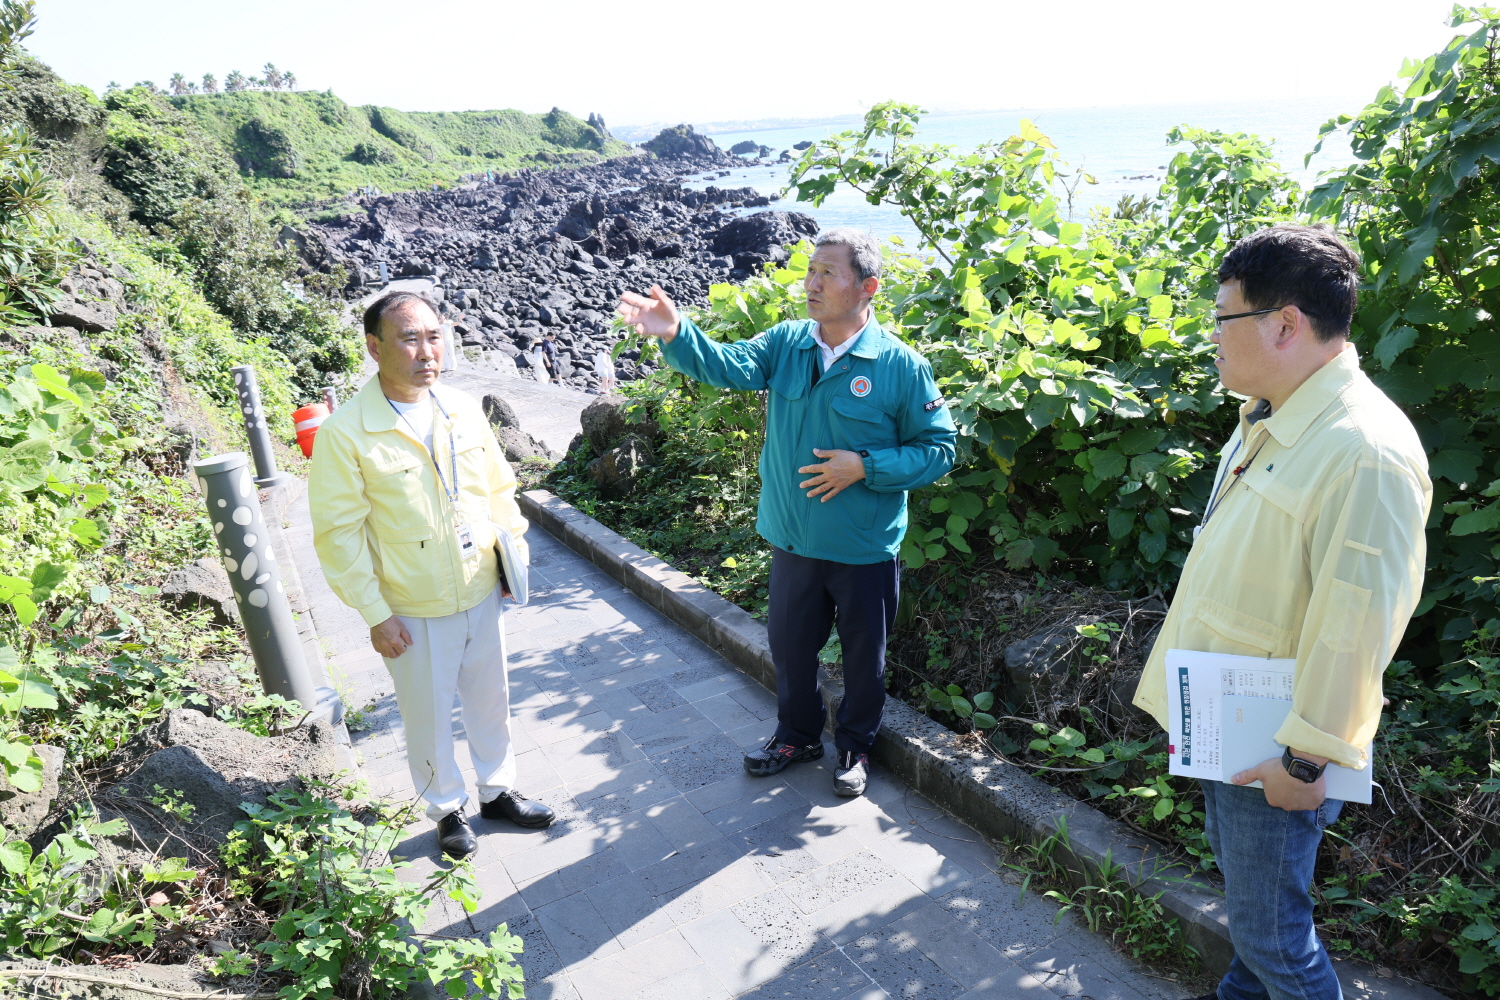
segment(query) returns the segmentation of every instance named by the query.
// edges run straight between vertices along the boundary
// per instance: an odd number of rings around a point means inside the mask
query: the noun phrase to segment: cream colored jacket
[[[1382,707],[1382,676],[1420,598],[1425,562],[1424,528],[1432,498],[1426,456],[1410,420],[1364,375],[1352,345],[1308,379],[1274,415],[1253,424],[1247,419],[1259,400],[1242,406],[1240,425],[1225,447],[1216,483],[1217,504],[1188,556],[1172,605],[1144,670],[1133,702],[1168,727],[1165,652],[1180,649],[1296,660],[1292,710],[1276,737],[1278,743],[1358,769],[1368,763],[1364,749],[1377,731]],[[1249,462],[1238,480],[1233,470]]]
[[[432,391],[453,420],[434,410],[433,445],[444,476],[452,480],[450,455],[456,455],[459,497],[456,511],[439,482],[432,455],[385,399],[376,376],[370,379],[348,404],[334,412],[318,429],[308,481],[315,547],[326,579],[337,596],[373,627],[394,614],[432,619],[474,608],[498,583],[494,523],[510,528],[524,559],[527,553],[522,535],[528,526],[515,501],[516,480],[478,402],[462,391],[437,385]],[[466,557],[460,554],[457,526],[466,522],[471,526],[476,552]]]

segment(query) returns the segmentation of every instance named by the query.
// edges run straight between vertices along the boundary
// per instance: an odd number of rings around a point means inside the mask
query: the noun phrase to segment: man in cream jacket
[[[526,524],[515,501],[516,482],[479,405],[465,393],[437,386],[445,344],[438,313],[429,300],[411,292],[392,292],[373,303],[363,315],[368,351],[380,369],[349,403],[330,416],[319,429],[309,487],[316,550],[330,586],[369,626],[372,646],[387,659],[405,731],[410,776],[438,827],[439,845],[453,857],[471,854],[478,845],[463,811],[469,797],[453,750],[452,706],[457,694],[475,773],[481,816],[542,828],[552,823],[553,811],[515,791],[501,602],[505,589],[496,549],[498,531],[509,531],[523,560]]]

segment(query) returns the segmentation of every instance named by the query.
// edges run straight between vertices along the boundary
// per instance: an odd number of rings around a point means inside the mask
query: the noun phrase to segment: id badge
[[[475,553],[476,548],[471,527],[468,523],[462,523],[457,528],[457,537],[461,555],[467,557]]]

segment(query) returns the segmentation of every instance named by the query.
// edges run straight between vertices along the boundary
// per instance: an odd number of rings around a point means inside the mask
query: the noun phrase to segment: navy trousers
[[[790,745],[807,746],[821,741],[827,713],[817,679],[818,654],[829,638],[836,615],[842,653],[845,694],[837,712],[836,749],[868,754],[874,747],[885,699],[885,656],[887,636],[895,620],[899,594],[899,565],[896,559],[874,564],[854,565],[803,557],[774,547],[769,586],[769,640],[777,677],[778,709],[777,737]]]

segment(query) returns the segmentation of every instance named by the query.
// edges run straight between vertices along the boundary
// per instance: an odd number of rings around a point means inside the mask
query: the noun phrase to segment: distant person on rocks
[[[1224,388],[1245,398],[1238,426],[1224,447],[1216,479],[1167,616],[1141,677],[1133,702],[1168,728],[1170,685],[1165,659],[1169,649],[1295,659],[1290,711],[1275,738],[1285,751],[1223,782],[1203,780],[1207,838],[1225,882],[1228,922],[1235,958],[1216,991],[1202,1000],[1339,1000],[1342,991],[1329,956],[1315,933],[1309,889],[1324,828],[1336,821],[1343,803],[1326,797],[1325,767],[1332,763],[1356,769],[1372,766],[1366,752],[1382,718],[1382,678],[1421,594],[1431,488],[1423,445],[1407,416],[1365,375],[1348,336],[1361,278],[1360,260],[1329,228],[1282,224],[1246,236],[1229,251],[1218,269],[1216,363]]]
[[[600,381],[600,395],[607,395],[615,389],[616,379],[614,362],[610,353],[601,348],[595,352],[593,359],[593,366],[596,374]]]
[[[506,591],[496,547],[506,532],[524,566],[526,525],[515,500],[516,480],[478,403],[463,392],[437,386],[445,347],[437,309],[424,296],[394,291],[375,301],[363,315],[368,351],[379,373],[320,426],[309,481],[315,547],[330,588],[368,624],[372,647],[386,658],[404,727],[410,776],[438,827],[439,845],[451,856],[470,855],[478,846],[463,810],[469,798],[454,749],[452,710],[458,695],[483,818],[508,820],[524,827],[546,827],[553,821],[553,811],[516,791],[516,760],[511,738],[502,603]]]
[[[885,647],[898,605],[899,565],[897,554],[907,523],[906,494],[946,475],[955,458],[955,428],[926,361],[879,325],[870,304],[880,285],[882,254],[874,238],[851,229],[831,229],[820,236],[805,279],[809,320],[783,322],[751,339],[732,344],[715,343],[683,316],[659,286],[648,297],[626,292],[619,313],[640,332],[660,338],[665,361],[688,376],[719,387],[769,391],[757,529],[773,546],[769,600],[769,638],[777,675],[778,727],[765,746],[745,756],[745,770],[755,776],[774,775],[793,763],[821,759],[826,711],[817,680],[818,658],[836,618],[842,648],[845,694],[837,715],[834,792],[848,797],[863,794],[885,699]]]
[[[554,381],[559,380],[560,364],[561,360],[559,351],[556,344],[556,332],[548,331],[542,344],[545,362],[550,378]]]

